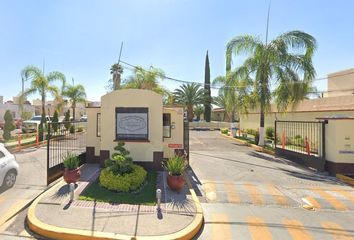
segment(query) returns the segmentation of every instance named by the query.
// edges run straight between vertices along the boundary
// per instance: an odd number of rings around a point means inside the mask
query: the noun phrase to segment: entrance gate
[[[47,136],[47,186],[51,183],[62,176],[64,170],[63,159],[67,153],[72,153],[79,156],[80,160],[80,165],[85,163],[86,139],[87,122],[71,121],[73,122],[48,123]]]
[[[275,120],[275,152],[277,156],[280,156],[303,165],[314,168],[320,171],[324,171],[325,165],[325,126],[326,122],[318,121],[281,121]]]

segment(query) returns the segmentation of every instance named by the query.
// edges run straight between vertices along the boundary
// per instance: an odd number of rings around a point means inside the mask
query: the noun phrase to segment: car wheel
[[[3,181],[3,186],[7,188],[9,188],[13,187],[16,181],[16,177],[17,177],[15,172],[13,171],[9,171],[6,175]]]

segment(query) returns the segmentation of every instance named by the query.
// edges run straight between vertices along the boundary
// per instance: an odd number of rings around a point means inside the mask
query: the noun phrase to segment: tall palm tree
[[[200,85],[196,83],[190,83],[192,84],[187,83],[189,84],[184,84],[179,88],[174,91],[175,101],[177,103],[185,105],[187,108],[187,116],[189,122],[193,121],[193,106],[204,103],[204,91],[205,90],[201,89]]]
[[[76,104],[80,102],[85,102],[86,100],[86,94],[83,85],[79,84],[77,85],[67,85],[64,91],[64,96],[68,97],[71,104],[72,109],[73,113],[73,120],[75,120],[75,114]]]
[[[60,89],[58,93],[57,95],[56,93],[54,100],[55,106],[55,110],[57,110],[60,115],[63,115],[63,109],[67,101],[64,98],[64,92],[66,88],[66,83],[65,78],[63,81],[62,79],[62,84]]]
[[[302,31],[291,31],[280,35],[270,42],[262,42],[259,38],[248,35],[238,36],[229,41],[226,48],[226,67],[227,71],[231,70],[232,59],[233,55],[248,54],[242,65],[235,70],[241,78],[248,76],[253,79],[252,88],[252,99],[254,100],[255,106],[259,107],[260,111],[259,145],[264,147],[264,122],[265,114],[270,108],[271,101],[273,96],[279,111],[286,111],[289,105],[294,105],[306,97],[311,86],[315,74],[315,70],[312,63],[313,54],[316,48],[316,41],[314,37]],[[273,88],[275,89],[272,93]]]
[[[141,67],[136,67],[134,70],[134,74],[126,81],[122,87],[125,88],[142,89],[146,89],[154,91],[160,94],[164,94],[166,90],[161,86],[160,85],[158,81],[163,79],[164,77],[164,72],[160,69],[155,68],[151,66],[149,70],[146,70]]]
[[[52,85],[54,81],[61,80],[59,81],[65,82],[65,76],[63,73],[56,71],[51,72],[46,75],[38,68],[34,66],[28,66],[23,69],[21,74],[25,80],[31,80],[31,84],[29,88],[24,91],[21,97],[23,99],[30,95],[37,93],[41,96],[42,112],[42,116],[46,116],[45,105],[46,101],[47,93],[49,93],[55,96],[59,93],[59,89],[56,86]]]
[[[112,65],[110,69],[110,72],[113,76],[113,90],[116,90],[120,88],[121,80],[121,75],[123,72],[123,68],[120,64],[116,63]]]
[[[235,115],[242,113],[247,113],[247,108],[250,101],[249,95],[250,89],[249,90],[250,79],[246,76],[243,80],[239,79],[237,73],[233,71],[228,71],[226,76],[219,76],[214,79],[213,84],[217,84],[221,85],[218,93],[219,97],[215,98],[218,104],[217,105],[224,108],[227,114],[230,118],[230,122],[236,122]]]

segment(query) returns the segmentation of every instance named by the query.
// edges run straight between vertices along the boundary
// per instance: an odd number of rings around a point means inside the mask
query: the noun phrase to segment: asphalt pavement
[[[46,147],[41,147],[39,148],[33,148],[23,149],[22,151],[15,154],[16,159],[19,164],[19,171],[16,183],[14,187],[10,189],[0,188],[0,239],[18,239],[31,238],[31,235],[25,226],[26,206],[46,188]],[[9,219],[12,215],[13,217]]]
[[[258,152],[234,140],[221,136],[218,131],[190,131],[190,162],[204,213],[205,226],[196,239],[316,239],[354,239],[354,192],[353,188],[324,173],[318,173],[300,166],[289,161]]]

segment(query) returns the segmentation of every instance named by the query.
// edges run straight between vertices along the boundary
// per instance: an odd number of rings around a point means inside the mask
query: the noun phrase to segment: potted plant
[[[79,166],[80,162],[79,157],[76,155],[71,153],[67,153],[64,157],[63,163],[65,168],[63,177],[66,183],[68,183],[68,184],[77,182],[80,178],[81,173],[80,170]]]
[[[185,180],[183,174],[187,166],[185,159],[181,156],[174,156],[166,161],[164,164],[164,167],[168,173],[167,179],[167,183],[170,189],[174,191],[180,192],[183,188],[185,183]]]

